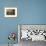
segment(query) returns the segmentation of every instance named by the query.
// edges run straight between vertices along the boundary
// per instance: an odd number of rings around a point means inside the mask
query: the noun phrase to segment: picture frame
[[[21,42],[22,40],[31,40],[31,41],[46,41],[46,25],[45,24],[20,24],[18,25],[18,42]],[[28,34],[28,37],[27,38],[24,37],[25,35],[23,35],[25,33],[23,32],[23,34],[22,34],[22,31],[27,31],[28,30],[27,34]],[[36,31],[35,33],[34,31]],[[31,33],[32,32],[32,33]],[[30,34],[30,35],[29,34]],[[29,37],[30,36],[30,37]],[[36,36],[37,36],[37,37]],[[22,38],[22,39],[21,39]]]
[[[4,17],[17,17],[17,8],[15,7],[5,7],[4,10],[4,15],[5,13]]]

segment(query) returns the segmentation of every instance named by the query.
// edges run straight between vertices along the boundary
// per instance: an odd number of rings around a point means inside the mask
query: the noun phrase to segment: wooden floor
[[[0,46],[9,46],[7,45],[9,44],[0,44]],[[18,44],[13,44],[15,45],[9,45],[10,46],[18,46]]]
[[[31,40],[26,41],[22,40],[21,41],[19,46],[46,46],[46,42],[42,41],[36,41],[32,42]]]
[[[15,46],[46,46],[46,42],[40,41],[36,41],[32,42],[31,40],[25,41],[26,40],[21,40],[19,44],[12,45]],[[0,46],[8,46],[8,44],[0,44]],[[11,45],[10,44],[10,46],[11,46]]]

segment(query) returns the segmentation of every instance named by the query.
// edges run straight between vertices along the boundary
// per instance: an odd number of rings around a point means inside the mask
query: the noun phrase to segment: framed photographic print
[[[46,41],[46,25],[42,24],[44,25],[40,24],[42,25],[37,24],[33,25],[34,24],[19,24],[18,27],[18,40],[19,42],[23,40],[27,40],[36,41]]]
[[[17,17],[17,8],[15,7],[6,7],[4,11],[5,17]]]

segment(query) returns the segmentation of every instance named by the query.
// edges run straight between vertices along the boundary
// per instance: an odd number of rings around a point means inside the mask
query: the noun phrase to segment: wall
[[[7,35],[8,37],[9,32],[16,32],[17,35],[18,30],[17,25],[20,24],[46,24],[46,0],[0,0],[0,44],[7,44],[8,42]],[[5,18],[4,15],[4,8],[6,7],[17,7],[18,11],[18,17],[16,18]],[[17,44],[17,40],[16,38],[16,42]]]

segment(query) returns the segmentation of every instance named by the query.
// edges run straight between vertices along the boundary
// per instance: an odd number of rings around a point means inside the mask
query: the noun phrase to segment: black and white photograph
[[[33,44],[34,46],[34,42],[36,44],[40,43],[38,44],[45,42],[46,42],[46,25],[35,25],[25,24],[21,24],[19,25],[18,26],[18,36],[19,40],[18,38],[20,45],[20,46],[31,46]],[[28,44],[29,45],[27,45],[27,44]]]

